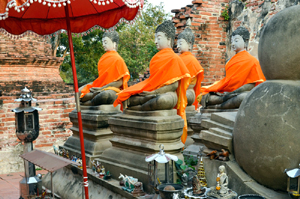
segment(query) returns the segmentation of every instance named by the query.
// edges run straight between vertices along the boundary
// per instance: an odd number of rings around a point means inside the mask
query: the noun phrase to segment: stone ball
[[[300,37],[300,5],[298,6],[292,6],[288,8],[281,11],[272,17],[270,20],[265,26],[263,30],[259,41],[258,52],[258,56],[261,67],[264,74],[267,80],[277,79],[294,80],[300,80]]]
[[[299,120],[300,110],[300,81],[276,80],[271,80],[263,83],[253,89],[243,101],[238,111],[233,133],[233,142],[235,159],[242,169],[257,182],[272,189],[286,191],[287,187],[287,175],[283,172],[286,169],[298,168],[300,161],[299,150],[300,152],[300,124]]]

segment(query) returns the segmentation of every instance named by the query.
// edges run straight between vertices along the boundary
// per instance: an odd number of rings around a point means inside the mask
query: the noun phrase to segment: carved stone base
[[[146,192],[151,192],[152,188],[149,186],[148,169],[148,164],[144,159],[149,155],[159,153],[159,145],[163,143],[165,152],[171,154],[176,155],[178,158],[183,160],[183,156],[180,152],[184,145],[182,143],[180,139],[184,123],[183,119],[176,114],[176,110],[151,111],[137,111],[125,110],[123,113],[110,118],[108,123],[115,136],[111,139],[112,147],[104,151],[99,160],[105,167],[112,174],[113,178],[119,178],[120,173],[137,178],[144,184],[144,188]],[[158,172],[164,174],[164,169],[159,167],[160,171]],[[175,167],[173,176],[176,176]]]
[[[109,117],[121,113],[120,106],[114,107],[111,105],[102,105],[98,106],[81,106],[82,120],[84,138],[84,142],[85,150],[87,161],[87,165],[91,167],[91,161],[96,158],[100,156],[104,150],[112,146],[109,140],[113,137],[112,132],[109,128],[108,121]],[[81,152],[79,134],[77,115],[76,109],[69,114],[70,119],[74,126],[70,128],[73,132],[73,135],[70,137],[68,139],[63,146],[59,147],[69,151],[70,159],[74,155],[81,157]]]
[[[187,106],[186,109],[186,118],[188,126],[188,135],[187,139],[185,143],[185,148],[190,145],[194,142],[191,137],[194,133],[193,129],[191,127],[189,122],[190,118],[194,117],[197,113],[197,111],[195,111],[195,106],[193,105],[189,106]]]
[[[229,189],[228,192],[229,193],[224,194],[220,194],[219,191],[217,191],[215,187],[211,187],[210,190],[209,192],[208,190],[207,196],[219,199],[236,199],[238,195],[237,193]]]
[[[197,113],[194,117],[189,118],[189,126],[193,129],[194,133],[190,138],[193,139],[193,143],[184,150],[183,155],[188,156],[192,156],[196,158],[199,151],[202,146],[206,152],[207,147],[215,150],[215,149],[219,150],[224,149],[228,150],[232,153],[232,146],[231,142],[232,138],[231,134],[234,122],[233,123],[231,118],[235,116],[238,109],[201,109],[201,113]],[[228,112],[228,119],[226,116],[222,116]],[[221,113],[222,117],[217,115]],[[229,131],[229,133],[226,132],[224,133],[225,130]],[[214,113],[218,113],[214,115]]]

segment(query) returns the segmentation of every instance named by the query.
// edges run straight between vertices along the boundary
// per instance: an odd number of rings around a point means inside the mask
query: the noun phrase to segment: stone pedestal
[[[231,148],[233,147],[226,147],[230,141],[231,144],[232,137],[231,134],[234,123],[235,115],[238,109],[201,109],[201,112],[197,114],[189,119],[189,126],[193,129],[194,133],[190,138],[195,142],[190,145],[184,150],[183,155],[196,157],[201,147],[207,148],[208,147],[219,150],[223,148],[232,151]],[[218,144],[214,143],[214,140],[221,141]],[[225,139],[226,143],[222,144]],[[228,114],[224,113],[228,111]],[[234,119],[232,115],[232,114],[234,114]]]
[[[289,199],[287,192],[277,192],[271,189],[269,189],[262,185],[258,183],[240,168],[236,161],[232,158],[228,161],[211,160],[206,156],[203,160],[205,172],[206,179],[207,181],[208,187],[216,186],[216,178],[219,172],[218,168],[224,164],[226,173],[228,176],[228,188],[234,191],[239,195],[246,194],[257,194],[262,196],[268,199]]]
[[[190,145],[194,142],[192,138],[191,137],[194,133],[193,129],[191,128],[190,121],[191,118],[195,117],[195,116],[197,113],[197,111],[195,111],[195,106],[193,105],[189,106],[187,106],[185,112],[186,110],[186,118],[188,126],[188,135],[187,139],[185,143],[185,148]]]
[[[112,131],[109,129],[108,120],[111,116],[121,113],[120,106],[115,107],[112,105],[101,105],[99,106],[81,106],[83,131],[84,137],[84,142],[86,157],[87,165],[91,167],[91,160],[92,160],[100,156],[104,150],[111,147],[110,139],[112,138]],[[72,136],[68,138],[64,145],[59,147],[69,151],[69,156],[72,157],[72,155],[81,156],[81,152],[79,134],[77,114],[76,110],[73,110],[69,115],[70,119],[73,124],[71,128],[73,132]]]
[[[184,145],[182,143],[180,139],[182,134],[184,123],[183,119],[177,115],[176,110],[172,109],[173,110],[153,111],[134,111],[126,110],[121,114],[113,116],[109,120],[110,127],[115,136],[111,139],[112,147],[104,151],[98,160],[105,166],[106,170],[109,170],[114,178],[119,178],[120,173],[137,178],[143,183],[146,192],[152,191],[151,187],[145,185],[149,185],[148,170],[148,164],[145,160],[146,156],[158,153],[160,144],[164,144],[164,152],[175,155],[180,159],[183,160],[183,156],[180,152]],[[161,173],[165,170],[159,167],[159,173]],[[174,177],[176,171],[174,167]]]

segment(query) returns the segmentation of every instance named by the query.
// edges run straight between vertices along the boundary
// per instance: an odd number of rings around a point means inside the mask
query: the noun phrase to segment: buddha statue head
[[[115,31],[111,31],[113,32],[107,32],[103,34],[102,40],[102,44],[105,51],[117,51],[118,47],[119,40],[119,36],[117,32]]]
[[[219,166],[219,170],[220,174],[224,173],[225,171],[225,167],[226,166],[223,165]]]
[[[195,37],[192,31],[188,26],[183,32],[179,34],[177,44],[178,49],[179,53],[183,53],[188,51],[192,51],[194,42],[195,41]]]
[[[166,20],[168,21],[165,21],[156,28],[155,35],[155,43],[158,50],[161,50],[167,48],[172,48],[174,44],[175,34],[176,31],[174,26],[171,20]]]
[[[236,52],[237,53],[247,49],[250,36],[250,34],[248,30],[245,27],[241,26],[240,26],[232,33],[231,40],[231,46],[232,50]]]

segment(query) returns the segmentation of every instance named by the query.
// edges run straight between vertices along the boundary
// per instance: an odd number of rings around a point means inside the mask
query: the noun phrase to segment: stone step
[[[232,127],[234,127],[235,120],[237,112],[218,112],[220,113],[215,113],[211,114],[211,120],[213,120],[214,121],[222,124],[225,125]]]
[[[207,130],[202,130],[200,134],[200,138],[202,139],[202,143],[204,143],[206,147],[210,148],[208,149],[219,150],[224,149],[230,151],[228,152],[233,153],[232,144],[232,138],[227,137],[216,134],[211,132]]]
[[[212,133],[214,133],[218,135],[230,138],[232,138],[232,133],[221,129],[219,128],[211,128],[208,130]]]
[[[202,120],[201,125],[203,127],[208,128],[206,129],[215,128],[219,128],[221,129],[232,133],[233,129],[233,127],[228,126],[211,120]]]

